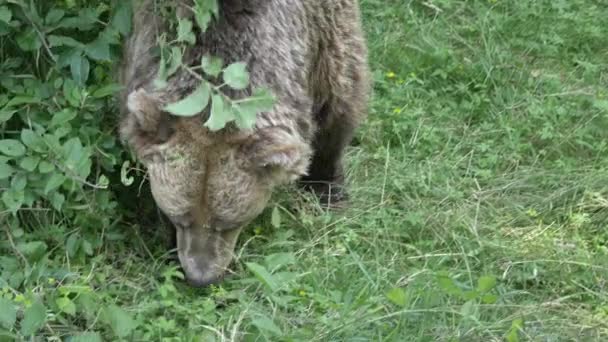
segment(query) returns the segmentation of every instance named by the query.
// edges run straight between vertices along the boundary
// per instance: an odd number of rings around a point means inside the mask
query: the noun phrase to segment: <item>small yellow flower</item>
[[[48,281],[47,279],[49,285],[51,285],[55,284],[56,280],[55,279],[51,277],[52,278],[48,278]]]
[[[303,290],[300,290],[298,294],[300,295],[298,296],[304,297],[308,294]]]
[[[387,78],[392,79],[396,77],[396,74],[394,72],[390,71],[386,74],[386,76]]]
[[[255,235],[261,235],[263,231],[263,229],[262,228],[258,226],[258,228],[257,226],[254,230]]]
[[[398,114],[402,113],[402,109],[400,108],[395,108],[393,111],[394,114]]]
[[[538,212],[533,208],[531,208],[526,212],[530,217],[535,218],[539,216]]]

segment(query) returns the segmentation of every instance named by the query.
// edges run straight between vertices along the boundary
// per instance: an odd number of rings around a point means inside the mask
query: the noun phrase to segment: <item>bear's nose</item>
[[[187,281],[191,286],[199,288],[215,284],[221,281],[223,272],[220,272],[220,267],[214,267],[217,260],[204,250],[193,250],[186,248],[182,250],[178,249],[178,256]],[[191,241],[187,241],[187,245],[189,245]]]
[[[234,246],[238,233],[230,232],[218,232],[205,226],[198,228],[194,226],[187,228],[176,227],[177,237],[177,245],[178,257],[188,283],[195,287],[204,287],[222,281],[225,271],[232,258]]]
[[[222,281],[225,273],[232,259],[236,242],[241,229],[237,229],[228,231],[221,231],[215,230],[205,225],[200,225],[194,224],[187,228],[176,226],[177,238],[177,248],[179,260],[188,282],[193,286],[198,287],[202,287]]]

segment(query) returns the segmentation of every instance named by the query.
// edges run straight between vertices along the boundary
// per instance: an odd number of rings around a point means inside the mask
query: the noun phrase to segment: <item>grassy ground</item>
[[[271,208],[241,237],[236,273],[219,287],[193,291],[180,280],[177,265],[167,254],[161,232],[152,239],[134,226],[111,230],[99,255],[81,264],[57,255],[72,276],[58,287],[53,281],[32,286],[23,293],[69,293],[78,310],[89,315],[70,315],[58,310],[48,313],[45,334],[64,338],[79,331],[96,332],[109,341],[123,334],[126,340],[201,341],[531,341],[604,341],[608,339],[608,49],[608,4],[601,0],[477,1],[445,0],[428,1],[362,0],[376,86],[369,119],[349,153],[349,182],[353,200],[349,208],[341,213],[323,213],[310,199],[289,189],[277,194]]]

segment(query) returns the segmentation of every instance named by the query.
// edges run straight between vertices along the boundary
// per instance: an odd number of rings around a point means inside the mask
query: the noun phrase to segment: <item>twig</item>
[[[28,14],[26,10],[22,4],[21,6],[24,15],[36,32],[41,42],[50,58],[54,61],[52,62],[57,62],[57,58],[56,57],[52,52],[44,34],[41,32],[37,25],[36,25]]]
[[[56,167],[70,178],[79,182],[94,189],[107,189],[107,186],[103,186],[95,184],[89,182],[85,179],[76,175],[73,171],[68,168],[64,168],[60,166],[57,162],[53,161],[53,163]]]
[[[14,252],[23,262],[26,268],[29,268],[29,264],[26,258],[19,250],[16,246],[13,239],[12,235],[9,230],[8,225],[4,226],[6,233],[9,242]]]

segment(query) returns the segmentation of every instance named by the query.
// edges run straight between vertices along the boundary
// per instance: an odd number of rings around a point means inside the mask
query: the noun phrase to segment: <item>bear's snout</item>
[[[176,226],[178,256],[187,281],[192,287],[203,287],[220,282],[228,269],[228,267],[233,258],[234,249],[240,230],[221,231],[215,230],[207,226],[198,226],[194,225],[186,228]]]

